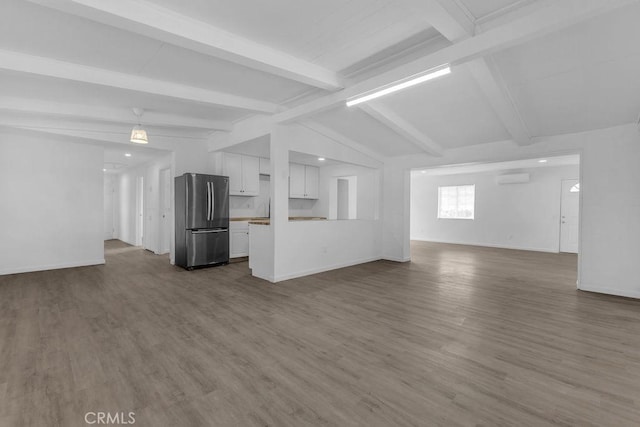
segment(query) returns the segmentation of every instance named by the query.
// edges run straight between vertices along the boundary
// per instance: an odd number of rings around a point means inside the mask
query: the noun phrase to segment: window
[[[438,218],[443,219],[474,219],[475,195],[475,185],[465,185],[461,186],[447,186],[438,188]]]

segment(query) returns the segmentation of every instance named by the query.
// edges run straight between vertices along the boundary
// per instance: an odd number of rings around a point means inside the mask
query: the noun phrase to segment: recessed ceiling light
[[[318,161],[325,161],[325,158],[321,157],[320,158],[319,156]]]
[[[546,163],[549,161],[546,159],[541,159],[537,161],[540,163]]]
[[[352,106],[364,102],[392,93],[445,75],[450,74],[451,70],[449,64],[444,64],[444,65],[428,70],[421,74],[412,76],[404,80],[387,86],[369,93],[366,93],[346,101],[346,106]]]
[[[108,170],[105,168],[103,168],[103,172],[106,172]]]
[[[422,174],[426,174],[426,170],[422,170],[421,172]]]
[[[131,157],[133,155],[130,153],[125,153],[126,158],[127,157]]]

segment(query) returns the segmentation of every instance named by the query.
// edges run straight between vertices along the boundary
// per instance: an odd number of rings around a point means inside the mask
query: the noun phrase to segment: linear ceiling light
[[[358,96],[349,100],[347,100],[346,105],[351,106],[364,102],[392,93],[445,75],[450,74],[451,71],[449,63],[444,65],[434,68],[422,73],[410,77],[404,80],[387,86],[369,93]]]

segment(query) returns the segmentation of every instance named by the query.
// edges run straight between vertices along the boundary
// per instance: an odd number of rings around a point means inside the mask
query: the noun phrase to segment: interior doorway
[[[561,191],[561,210],[560,233],[560,252],[571,253],[578,253],[579,245],[579,208],[580,186],[579,180],[575,179],[562,180]]]
[[[170,252],[172,228],[171,227],[172,220],[171,201],[171,170],[167,168],[160,171],[160,225],[159,236],[160,234],[158,252],[160,254],[165,254]]]
[[[136,235],[135,242],[136,246],[143,246],[144,242],[144,176],[138,176],[136,183]]]

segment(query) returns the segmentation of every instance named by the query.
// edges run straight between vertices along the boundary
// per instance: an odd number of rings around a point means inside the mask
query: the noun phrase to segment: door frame
[[[172,184],[173,180],[171,168],[167,167],[160,170],[159,175],[159,218],[160,220],[158,226],[158,241],[157,254],[160,255],[170,253],[171,249],[171,238],[172,232],[171,221],[171,217],[169,218],[168,227],[163,227],[163,218],[160,216],[164,214],[164,208],[165,202],[164,198],[168,191],[169,203],[169,207],[168,211],[170,216],[173,212],[172,203]],[[168,175],[168,183],[169,189],[165,188],[164,174]],[[166,248],[164,247],[164,243],[166,243]]]

